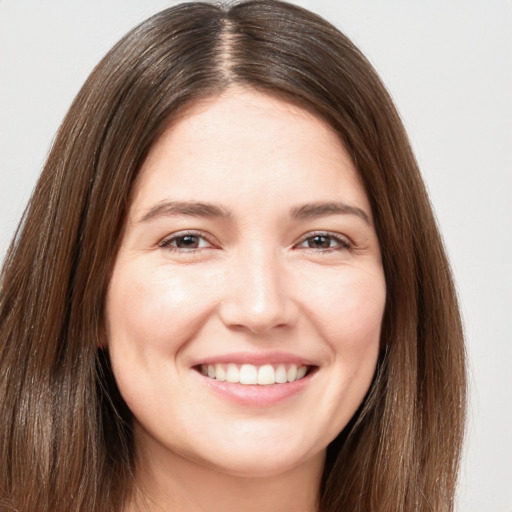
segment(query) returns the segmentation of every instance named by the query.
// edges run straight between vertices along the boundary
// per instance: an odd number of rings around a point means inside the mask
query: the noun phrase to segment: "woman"
[[[393,511],[452,510],[465,405],[464,353],[459,313],[449,269],[422,180],[397,113],[372,67],[348,39],[319,17],[287,3],[257,0],[223,8],[207,4],[184,4],[159,13],[124,37],[93,71],[64,120],[18,234],[8,254],[2,274],[1,325],[0,503],[5,510],[252,510]]]

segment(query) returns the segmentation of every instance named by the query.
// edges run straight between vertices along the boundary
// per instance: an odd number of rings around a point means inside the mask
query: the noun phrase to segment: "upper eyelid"
[[[341,233],[329,231],[315,230],[316,231],[309,232],[301,236],[293,245],[296,245],[302,243],[309,238],[316,236],[323,236],[330,237],[336,239],[340,241],[344,241],[348,244],[352,246],[354,245],[353,241],[347,236]]]
[[[212,241],[211,236],[199,230],[182,230],[171,234],[161,239],[157,244],[159,247],[163,247],[170,242],[181,237],[190,236],[196,236],[205,240],[214,247],[216,245],[214,241]]]

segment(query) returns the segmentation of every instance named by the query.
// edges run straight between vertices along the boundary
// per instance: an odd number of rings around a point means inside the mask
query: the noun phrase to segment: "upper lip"
[[[318,366],[314,362],[309,359],[291,353],[280,351],[261,351],[259,352],[237,352],[220,354],[203,358],[194,362],[192,366],[215,364],[226,364],[230,363],[239,364],[251,364],[255,366],[261,366],[266,364],[281,363],[286,363],[295,364],[299,366]]]

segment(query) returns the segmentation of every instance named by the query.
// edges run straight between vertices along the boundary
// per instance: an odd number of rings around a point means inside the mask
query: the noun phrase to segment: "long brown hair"
[[[353,420],[329,447],[320,498],[321,512],[399,512],[452,510],[465,414],[465,370],[462,328],[451,274],[429,201],[401,122],[387,92],[369,63],[347,38],[323,19],[297,6],[273,0],[255,0],[224,7],[203,3],[186,3],[161,12],[131,31],[112,49],[91,74],[65,117],[41,176],[4,263],[1,279],[0,318],[0,509],[24,511],[121,511],[131,491],[134,461],[130,414],[118,393],[109,366],[108,354],[97,347],[104,330],[103,308],[110,270],[118,248],[133,183],[151,146],[180,109],[200,98],[215,95],[234,84],[285,97],[322,117],[336,130],[353,157],[370,200],[382,251],[388,297],[382,329],[382,353],[371,390]]]

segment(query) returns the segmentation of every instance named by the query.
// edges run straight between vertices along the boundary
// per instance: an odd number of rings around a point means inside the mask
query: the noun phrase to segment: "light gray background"
[[[346,32],[371,60],[389,88],[404,119],[431,194],[432,201],[443,232],[459,289],[467,333],[471,378],[471,404],[464,465],[459,488],[459,510],[463,512],[512,512],[512,69],[512,0],[436,0],[421,3],[408,0],[304,0],[295,2],[319,13]],[[167,0],[96,0],[80,1],[0,0],[0,255],[2,259],[60,121],[85,78],[106,51],[133,25],[174,2]]]

